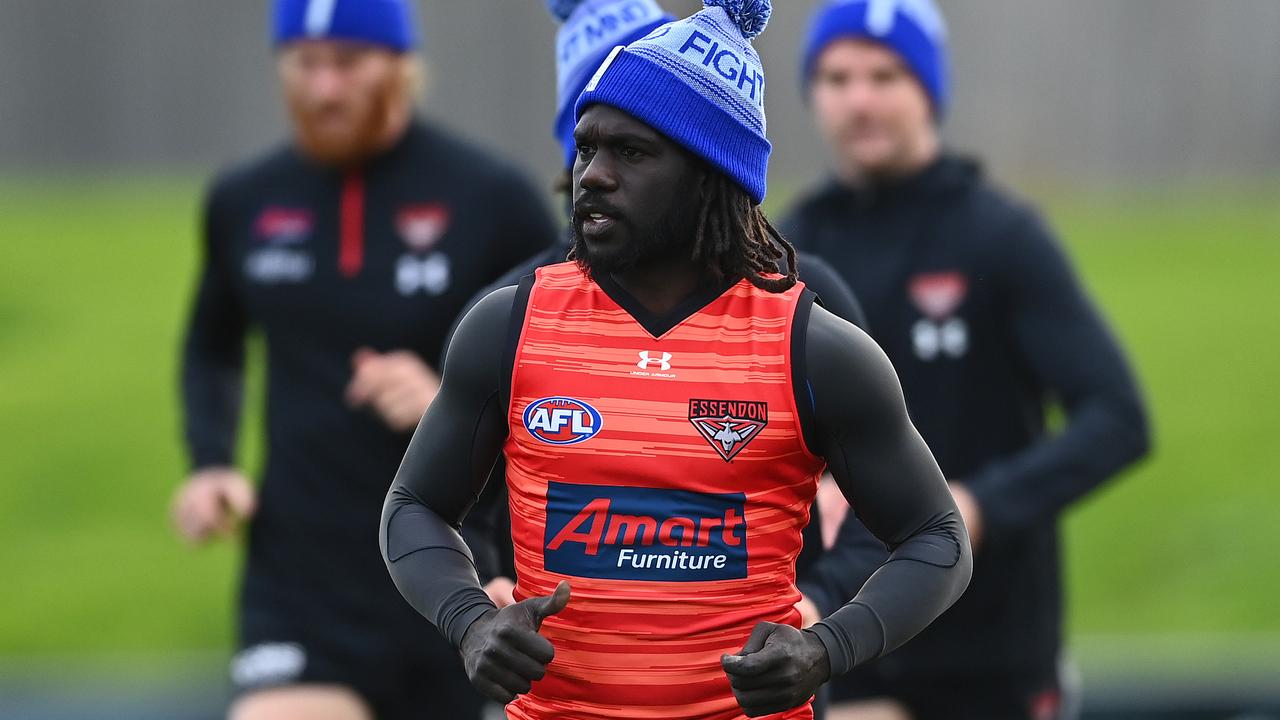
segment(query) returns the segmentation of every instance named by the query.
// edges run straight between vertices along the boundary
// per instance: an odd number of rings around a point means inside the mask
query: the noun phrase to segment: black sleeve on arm
[[[798,574],[797,586],[805,596],[814,602],[822,615],[831,615],[856,594],[873,572],[883,564],[888,556],[885,544],[873,535],[858,519],[854,514],[850,512],[841,523],[835,540],[831,547],[824,550],[814,563]]]
[[[499,529],[497,523],[498,501],[506,502],[506,493],[500,493],[503,476],[499,474],[502,464],[500,460],[491,473],[482,493],[467,515],[466,522],[460,529],[464,541],[470,550],[479,581],[483,585],[503,574],[501,568],[501,552],[497,543],[503,540],[510,544],[510,532],[505,528]]]
[[[185,423],[184,434],[192,469],[232,463],[236,432],[240,414],[244,360],[244,340],[247,329],[246,315],[233,287],[228,245],[230,241],[225,228],[228,221],[224,192],[215,187],[206,198],[201,227],[203,250],[202,266],[183,348],[181,373],[182,403]]]
[[[908,417],[896,373],[881,349],[865,333],[815,306],[808,323],[803,365],[813,400],[812,436],[836,481],[864,525],[890,549],[890,554],[851,601],[811,628],[827,649],[834,677],[900,646],[927,626],[957,600],[967,586],[971,574],[972,560],[967,533],[938,464]]]
[[[1016,530],[1051,517],[1132,462],[1146,454],[1150,441],[1144,404],[1132,372],[1116,340],[1082,290],[1065,256],[1040,220],[1030,213],[1016,228],[1005,257],[1004,281],[1012,326],[1012,340],[1037,382],[1059,400],[1069,419],[1063,431],[989,464],[971,478],[961,478],[975,495],[983,514],[984,527],[992,536],[1006,530]]]
[[[505,349],[512,327],[517,288],[503,288],[483,299],[461,322],[446,359],[440,390],[416,430],[388,494],[383,510],[379,541],[389,571],[400,593],[457,648],[471,623],[494,606],[481,589],[471,552],[459,532],[463,519],[479,497],[507,433],[505,394],[501,389]]]

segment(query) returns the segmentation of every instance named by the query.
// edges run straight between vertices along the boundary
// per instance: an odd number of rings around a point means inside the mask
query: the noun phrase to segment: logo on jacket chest
[[[278,206],[268,206],[261,210],[252,225],[252,240],[243,259],[243,271],[248,280],[258,285],[271,285],[301,283],[311,279],[315,269],[315,258],[304,244],[311,236],[314,229],[314,219],[312,211],[306,208]]]
[[[275,245],[290,245],[303,242],[313,233],[314,221],[312,210],[306,208],[278,206],[268,206],[260,212],[253,225],[254,238],[259,242]]]
[[[422,254],[432,249],[448,230],[451,214],[448,207],[439,203],[419,203],[402,207],[396,215],[396,228],[402,240],[413,253]]]
[[[689,404],[689,420],[699,433],[726,462],[732,461],[753,440],[759,435],[768,422],[768,407],[765,401],[749,401],[690,399]]]
[[[395,221],[396,230],[409,251],[398,258],[395,268],[395,286],[400,295],[409,296],[421,292],[433,297],[444,294],[451,287],[453,269],[448,255],[434,249],[449,228],[451,213],[448,207],[439,203],[418,203],[402,207],[397,213]]]
[[[911,333],[914,352],[919,359],[928,362],[942,357],[959,358],[966,354],[969,346],[969,328],[963,317],[956,316],[956,311],[965,300],[968,290],[968,279],[963,273],[956,271],[917,274],[908,281],[908,293],[913,303],[923,316],[912,326]]]
[[[713,494],[671,489],[585,485],[549,481],[547,489],[547,512],[544,539],[544,566],[550,571],[574,576],[626,580],[665,581],[700,581],[745,578],[747,574],[747,531],[744,493]]]
[[[404,254],[397,260],[395,268],[395,283],[397,290],[401,295],[408,296],[421,292],[434,297],[444,293],[450,288],[452,277],[452,267],[449,257],[442,252],[434,252],[424,258],[411,254]]]

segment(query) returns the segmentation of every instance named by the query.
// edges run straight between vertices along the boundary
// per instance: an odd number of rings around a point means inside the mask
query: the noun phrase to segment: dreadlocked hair
[[[746,192],[726,175],[718,171],[704,174],[702,207],[699,213],[692,255],[693,259],[703,261],[716,280],[737,277],[745,278],[754,286],[772,293],[786,292],[798,282],[796,251],[767,218]],[[779,261],[785,259],[786,275],[779,274]]]

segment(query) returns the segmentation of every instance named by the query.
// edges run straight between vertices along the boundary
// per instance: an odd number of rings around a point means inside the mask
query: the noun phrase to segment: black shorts
[[[457,654],[444,638],[403,600],[383,592],[327,594],[319,588],[303,589],[296,580],[255,570],[251,556],[241,592],[239,650],[231,662],[231,680],[237,696],[268,688],[305,684],[335,684],[351,688],[369,704],[379,720],[437,718],[478,719],[484,702],[468,681]],[[350,576],[334,574],[329,582],[336,584],[352,583]],[[378,581],[391,584],[385,573]]]
[[[837,707],[842,702],[883,698],[896,700],[908,709],[914,720],[1059,720],[1062,702],[1055,671],[1026,673],[956,674],[939,675],[886,673],[875,664],[858,669],[830,683],[830,707]]]

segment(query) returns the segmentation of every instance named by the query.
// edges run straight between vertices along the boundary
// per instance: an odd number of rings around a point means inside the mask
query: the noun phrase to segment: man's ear
[[[423,102],[426,98],[431,85],[431,79],[430,68],[422,57],[416,52],[402,53],[398,59],[403,89],[411,105],[416,105]]]

